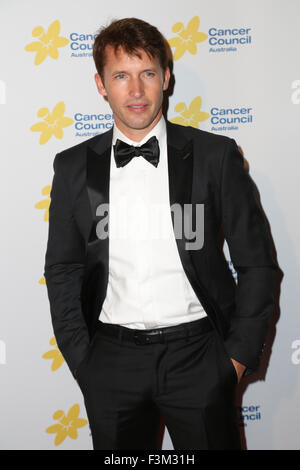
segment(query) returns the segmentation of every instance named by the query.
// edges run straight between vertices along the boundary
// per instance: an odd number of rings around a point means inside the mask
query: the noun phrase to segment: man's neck
[[[139,142],[142,141],[145,136],[150,133],[153,128],[157,125],[160,120],[162,116],[162,112],[159,112],[155,119],[152,122],[147,128],[143,129],[135,129],[129,128],[124,126],[122,122],[119,122],[115,121],[115,124],[118,129],[129,139],[135,142]]]

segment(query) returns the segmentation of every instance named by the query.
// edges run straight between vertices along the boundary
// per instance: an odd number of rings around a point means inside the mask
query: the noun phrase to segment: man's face
[[[113,46],[106,46],[106,47],[106,62],[103,73],[103,82],[99,74],[95,75],[96,84],[100,94],[107,97],[108,101],[113,112],[115,122],[119,129],[128,137],[135,141],[140,141],[156,124],[160,120],[162,113],[163,91],[168,88],[170,73],[168,67],[164,74],[158,59],[149,57],[145,51],[140,48],[141,59],[135,55],[130,56],[120,47],[115,55]]]

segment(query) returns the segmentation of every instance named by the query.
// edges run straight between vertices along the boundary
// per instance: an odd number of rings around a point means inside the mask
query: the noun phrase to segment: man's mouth
[[[134,112],[138,112],[137,113],[145,111],[148,105],[146,104],[141,104],[139,105],[128,105],[129,110]]]

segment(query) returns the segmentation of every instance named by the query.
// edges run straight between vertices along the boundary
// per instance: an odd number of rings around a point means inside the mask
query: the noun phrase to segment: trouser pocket
[[[94,334],[89,345],[86,355],[80,363],[76,370],[76,377],[78,382],[78,384],[81,379],[82,373],[84,372],[85,368],[89,361],[91,357],[94,346],[96,334]]]
[[[227,364],[228,372],[230,376],[231,374],[232,379],[236,385],[238,382],[238,376],[234,365],[227,351],[225,346],[224,341],[216,331],[216,337],[217,335],[219,346],[220,344],[220,349],[223,354],[225,364]]]

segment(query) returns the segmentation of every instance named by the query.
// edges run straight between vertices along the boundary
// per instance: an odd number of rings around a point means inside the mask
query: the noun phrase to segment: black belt
[[[190,322],[168,327],[140,330],[142,329],[134,329],[115,324],[105,323],[98,321],[98,330],[100,334],[105,336],[132,341],[136,344],[141,345],[157,343],[162,343],[203,333],[211,331],[213,327],[208,317],[204,317],[204,318]]]

